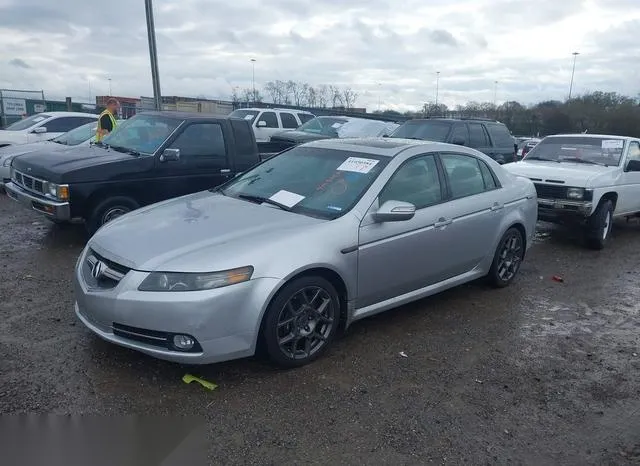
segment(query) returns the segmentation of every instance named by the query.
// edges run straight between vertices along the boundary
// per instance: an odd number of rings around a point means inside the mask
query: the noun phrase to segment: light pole
[[[108,78],[109,86],[109,96],[112,97],[112,90],[111,83],[112,79],[110,78]]]
[[[255,66],[256,60],[255,58],[251,58],[252,68],[252,85],[253,99],[254,104],[256,100],[255,75]]]
[[[436,87],[435,100],[435,104],[436,110],[438,107],[439,87],[439,79],[440,73],[438,70],[436,73]]]
[[[378,107],[377,109],[379,113],[381,109],[381,98],[380,91],[381,83],[377,83],[378,89]]]
[[[574,78],[575,71],[576,61],[577,56],[581,53],[578,52],[574,52],[572,53],[573,57],[573,62],[571,78],[570,85],[568,100],[570,100],[572,95],[572,91]]]
[[[161,95],[159,75],[157,52],[153,11],[152,0],[145,0],[145,7],[149,49],[153,88],[155,108],[157,110],[161,110]]]
[[[497,101],[497,92],[498,80],[494,81],[494,96],[493,103],[494,107],[496,107]]]

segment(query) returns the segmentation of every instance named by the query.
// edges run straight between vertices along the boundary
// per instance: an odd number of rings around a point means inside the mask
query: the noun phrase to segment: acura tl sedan
[[[300,366],[318,358],[330,345],[338,332],[360,319],[483,277],[499,288],[513,282],[533,238],[537,215],[536,192],[532,181],[508,173],[492,159],[472,149],[449,144],[401,139],[332,139],[300,145],[267,160],[217,188],[138,209],[105,225],[92,237],[79,258],[74,275],[77,317],[93,332],[107,341],[159,358],[182,363],[205,364],[254,355],[259,348],[278,366]]]

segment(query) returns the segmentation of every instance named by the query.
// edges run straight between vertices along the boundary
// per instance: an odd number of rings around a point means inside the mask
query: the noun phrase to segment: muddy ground
[[[70,275],[86,239],[81,228],[56,227],[2,196],[0,207],[0,413],[178,414],[206,417],[212,464],[517,464],[546,465],[637,464],[640,458],[640,223],[616,223],[612,244],[602,253],[583,249],[571,233],[544,226],[514,285],[504,290],[487,289],[482,283],[474,283],[355,324],[322,359],[309,366],[291,371],[280,371],[259,360],[244,360],[194,369],[160,361],[106,343],[91,335],[74,317]],[[180,380],[186,369],[220,385],[213,393]],[[563,283],[550,279],[561,275]]]

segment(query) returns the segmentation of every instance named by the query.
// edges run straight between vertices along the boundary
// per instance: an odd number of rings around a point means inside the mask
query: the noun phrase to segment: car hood
[[[275,134],[271,137],[271,141],[289,141],[297,143],[301,143],[324,139],[331,139],[331,137],[326,135],[305,132],[303,131],[292,130],[294,131],[288,131],[280,132]]]
[[[95,146],[62,146],[52,151],[49,146],[25,154],[15,158],[12,163],[13,168],[22,172],[26,172],[35,177],[54,182],[67,182],[62,179],[63,175],[85,168],[125,160],[130,160],[136,158],[133,156],[94,145]],[[59,145],[54,143],[55,147]],[[92,181],[88,179],[83,181]]]
[[[0,162],[9,157],[13,157],[43,149],[51,150],[55,150],[64,148],[69,146],[66,146],[49,141],[41,141],[38,142],[26,144],[7,146],[9,147],[0,148]]]
[[[620,169],[617,167],[606,167],[598,165],[593,165],[565,162],[525,161],[527,160],[503,165],[503,168],[516,175],[523,176],[531,179],[535,182],[556,182],[561,181],[567,186],[586,187],[593,182],[597,177],[610,175]]]
[[[255,255],[265,251],[275,242],[286,241],[294,234],[303,234],[308,229],[328,221],[288,212],[270,206],[256,204],[207,191],[169,200],[134,211],[105,225],[91,239],[88,246],[107,258],[133,269],[143,271],[208,272],[243,266],[252,265],[256,259]]]

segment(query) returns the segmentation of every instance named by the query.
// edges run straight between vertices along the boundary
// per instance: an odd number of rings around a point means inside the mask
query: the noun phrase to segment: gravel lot
[[[499,291],[474,283],[355,324],[319,362],[294,371],[280,371],[258,360],[244,360],[192,369],[160,361],[100,341],[75,320],[70,275],[86,239],[81,228],[59,228],[0,195],[0,413],[175,414],[205,416],[209,430],[212,464],[534,464],[639,464],[640,455],[640,223],[616,223],[612,244],[603,252],[584,250],[570,233],[544,226],[513,287]],[[220,385],[213,393],[180,380],[186,370]],[[564,278],[562,283],[551,280],[555,274]]]

